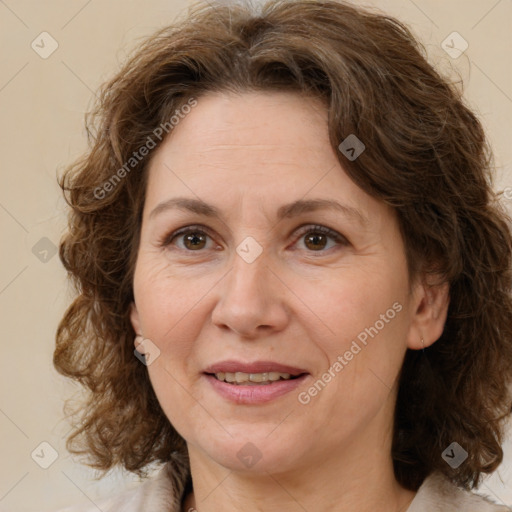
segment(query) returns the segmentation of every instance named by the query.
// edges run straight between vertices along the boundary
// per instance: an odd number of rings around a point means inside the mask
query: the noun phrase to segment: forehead
[[[199,98],[195,107],[175,126],[157,152],[176,162],[193,161],[201,160],[201,165],[228,164],[231,159],[247,159],[247,171],[257,170],[255,166],[250,167],[250,163],[261,164],[267,161],[273,164],[296,163],[305,157],[310,160],[328,159],[332,150],[329,143],[327,125],[327,111],[318,99],[293,93],[275,92],[252,92],[243,94],[223,93],[209,93]]]
[[[151,205],[173,196],[199,197],[210,203],[250,202],[256,208],[270,203],[278,208],[283,203],[320,196],[327,199],[342,199],[346,205],[364,211],[376,206],[375,201],[349,179],[339,162],[337,154],[330,144],[327,121],[327,110],[319,99],[288,92],[254,92],[242,94],[210,93],[199,98],[196,105],[173,129],[156,152],[149,167],[147,202]]]

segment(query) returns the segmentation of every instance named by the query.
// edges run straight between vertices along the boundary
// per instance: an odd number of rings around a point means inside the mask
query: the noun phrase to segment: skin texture
[[[195,507],[198,511],[329,510],[405,511],[416,493],[403,489],[394,478],[390,449],[397,378],[407,348],[419,349],[436,341],[442,333],[448,304],[448,287],[427,287],[420,278],[409,281],[403,242],[394,211],[361,190],[345,174],[328,140],[327,113],[320,101],[290,93],[212,93],[199,98],[197,106],[175,127],[151,160],[135,277],[131,319],[135,331],[156,345],[161,353],[147,369],[163,411],[188,444],[194,489],[183,508]],[[233,404],[217,394],[202,373],[207,365],[227,359],[247,361],[270,360],[306,369],[310,374],[300,388],[263,405]],[[303,404],[297,399],[343,355],[362,331],[374,325],[397,302],[402,308],[389,320],[309,403]],[[333,210],[320,210],[277,221],[277,208],[296,199],[330,198],[356,210],[365,220]],[[221,209],[222,218],[213,218],[172,208],[150,216],[156,205],[178,196],[201,199]],[[182,233],[166,245],[175,230],[199,224],[209,233],[195,248]],[[261,245],[262,253],[250,264],[235,249],[250,235]],[[261,459],[249,469],[236,454],[249,441],[261,453]],[[341,243],[314,230],[315,224],[329,228],[342,235]]]

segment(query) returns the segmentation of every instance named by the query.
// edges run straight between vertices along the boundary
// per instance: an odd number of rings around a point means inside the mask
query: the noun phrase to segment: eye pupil
[[[311,248],[308,244],[308,242],[312,241],[313,245],[318,246],[312,250],[316,250],[325,248],[326,243],[326,239],[325,235],[317,233],[313,234],[310,234],[306,236],[306,245],[310,248]],[[318,241],[318,240],[322,239],[323,243]]]
[[[193,245],[190,246],[197,249],[200,245],[205,243],[205,239],[204,235],[195,233],[192,233],[185,236],[185,244],[186,246],[188,241],[189,242]]]

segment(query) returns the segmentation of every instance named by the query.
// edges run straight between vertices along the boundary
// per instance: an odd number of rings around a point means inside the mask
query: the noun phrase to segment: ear
[[[130,320],[133,328],[137,336],[135,337],[134,342],[135,348],[138,349],[140,344],[140,339],[142,335],[142,331],[139,314],[136,306],[133,301],[130,305]]]
[[[407,340],[407,347],[414,350],[425,348],[431,345],[440,338],[443,332],[447,316],[449,303],[449,283],[440,281],[434,282],[434,278],[438,278],[439,276],[429,277],[430,284],[426,279],[419,280],[414,288],[412,306],[413,307],[411,323]]]

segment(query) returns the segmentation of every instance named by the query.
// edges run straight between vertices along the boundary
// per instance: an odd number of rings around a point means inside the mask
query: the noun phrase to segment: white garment
[[[184,483],[178,484],[180,491],[178,496],[176,494],[172,479],[169,475],[169,468],[164,466],[158,474],[141,484],[137,488],[122,492],[112,497],[87,505],[68,507],[57,512],[121,512],[181,512],[181,498]],[[426,478],[406,512],[512,512],[512,508],[495,504],[489,500],[473,493],[465,491],[455,486],[441,474],[435,473]]]

